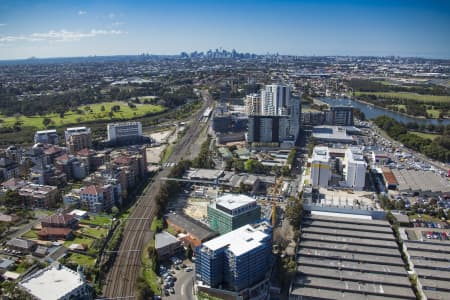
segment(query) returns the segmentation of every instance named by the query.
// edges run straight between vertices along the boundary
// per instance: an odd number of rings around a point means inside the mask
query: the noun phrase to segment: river
[[[427,119],[417,118],[411,117],[378,107],[376,107],[360,102],[351,99],[339,98],[319,98],[319,100],[328,104],[333,105],[340,105],[351,106],[360,109],[365,115],[367,119],[372,119],[382,115],[387,116],[405,124],[409,122],[414,122],[418,124],[423,124],[425,125],[431,124],[435,125],[440,124],[450,125],[450,119],[439,120],[437,119]]]

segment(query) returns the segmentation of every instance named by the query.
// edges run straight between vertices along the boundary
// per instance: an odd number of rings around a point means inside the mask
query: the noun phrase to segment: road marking
[[[184,282],[181,286],[180,290],[181,294],[182,297],[184,294],[184,284],[185,286]]]

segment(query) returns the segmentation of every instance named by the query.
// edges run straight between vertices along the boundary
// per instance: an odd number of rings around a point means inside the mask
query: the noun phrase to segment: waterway
[[[365,115],[367,119],[371,119],[375,118],[379,116],[387,116],[405,124],[409,122],[414,122],[418,124],[422,124],[426,125],[431,124],[435,125],[439,124],[450,125],[450,119],[446,119],[442,120],[438,119],[429,119],[417,118],[411,117],[378,107],[377,107],[350,99],[340,98],[320,98],[319,100],[326,103],[330,105],[340,105],[351,106],[360,109]]]

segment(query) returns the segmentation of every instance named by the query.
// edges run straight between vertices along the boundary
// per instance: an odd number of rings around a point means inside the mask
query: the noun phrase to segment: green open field
[[[399,105],[389,105],[389,107],[396,107],[397,109],[398,110],[403,109],[406,113],[406,105],[402,104],[397,104]]]
[[[105,103],[100,103],[81,106],[78,109],[83,113],[77,113],[76,111],[72,111],[65,113],[64,118],[60,118],[59,114],[54,113],[41,116],[38,115],[29,117],[25,116],[15,117],[7,117],[0,115],[0,118],[3,119],[2,127],[12,127],[17,121],[21,122],[23,127],[33,127],[39,129],[46,129],[42,121],[46,118],[52,119],[52,122],[49,126],[54,126],[58,127],[82,123],[85,122],[101,120],[110,120],[109,113],[113,105],[120,105],[120,111],[115,112],[111,119],[129,119],[141,117],[149,113],[155,113],[162,112],[165,108],[159,105],[145,104],[136,104],[136,108],[131,108],[124,102],[103,102]],[[104,106],[104,111],[102,111],[102,106]]]
[[[413,131],[410,132],[420,137],[429,139],[434,140],[435,138],[440,136],[439,134],[425,133]]]
[[[95,258],[94,258],[90,256],[77,253],[71,253],[69,257],[67,259],[69,262],[83,266],[94,266],[95,262]]]
[[[141,257],[142,265],[141,269],[143,277],[155,295],[160,295],[161,293],[160,286],[159,281],[160,283],[160,280],[155,272],[153,271],[152,260],[149,256],[147,251],[143,251]],[[154,247],[154,240],[152,240],[148,245],[146,248],[151,245],[153,244]]]
[[[103,236],[105,237],[107,234],[108,230],[104,228],[100,227],[98,228],[84,227],[80,229],[81,232],[87,235],[94,237],[98,239],[102,237]]]
[[[73,244],[83,244],[88,246],[89,249],[90,247],[94,241],[93,239],[85,237],[75,237],[73,240],[69,241],[65,241],[64,244],[65,247],[68,247]]]
[[[355,96],[357,97],[363,95],[374,95],[378,97],[379,98],[384,98],[388,99],[393,98],[407,100],[413,100],[427,102],[450,102],[450,96],[423,95],[421,94],[402,92],[355,92]]]
[[[89,219],[84,219],[80,220],[80,223],[84,224],[100,226],[108,226],[110,225],[112,221],[112,217],[109,215],[99,215],[93,216],[91,215]]]
[[[427,109],[427,114],[432,118],[437,118],[435,119],[439,118],[441,111],[442,110],[434,109]]]
[[[38,237],[37,232],[34,230],[30,230],[26,232],[20,236],[27,239],[37,239]]]

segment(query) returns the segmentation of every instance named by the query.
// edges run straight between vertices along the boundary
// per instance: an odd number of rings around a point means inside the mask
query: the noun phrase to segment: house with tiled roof
[[[73,237],[73,233],[71,228],[65,228],[47,227],[43,227],[38,233],[39,238],[43,240],[56,240],[65,239],[63,240],[69,239]]]
[[[42,227],[64,228],[76,228],[78,225],[78,221],[73,215],[69,214],[55,214],[47,217],[43,220],[41,222]]]

